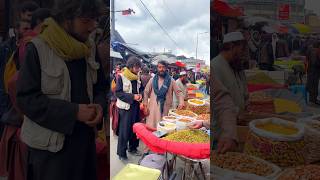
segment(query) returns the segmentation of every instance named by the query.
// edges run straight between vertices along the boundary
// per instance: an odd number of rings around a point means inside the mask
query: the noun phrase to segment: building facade
[[[228,0],[229,3],[237,6],[244,10],[245,14],[249,16],[259,16],[264,17],[275,20],[278,20],[284,23],[305,23],[305,0]],[[282,6],[287,5],[289,8],[289,16],[290,17],[286,18],[281,17],[281,9],[279,12],[279,10]]]

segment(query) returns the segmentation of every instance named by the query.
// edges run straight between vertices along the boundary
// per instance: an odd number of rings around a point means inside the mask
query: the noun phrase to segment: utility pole
[[[207,32],[203,32],[201,33],[197,33],[196,47],[196,59],[197,61],[198,47],[198,39],[199,35],[209,33]]]
[[[114,39],[115,31],[115,0],[111,0],[111,43]]]
[[[199,33],[197,33],[196,47],[196,59],[197,61],[197,57],[198,45],[198,37]]]

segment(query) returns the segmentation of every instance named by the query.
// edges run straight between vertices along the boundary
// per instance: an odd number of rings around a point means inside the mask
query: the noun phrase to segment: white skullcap
[[[223,44],[227,43],[232,42],[238,41],[245,40],[243,34],[240,32],[233,32],[225,34],[223,40]]]
[[[180,74],[180,76],[187,75],[186,71],[181,71],[183,72],[180,72],[179,76]]]

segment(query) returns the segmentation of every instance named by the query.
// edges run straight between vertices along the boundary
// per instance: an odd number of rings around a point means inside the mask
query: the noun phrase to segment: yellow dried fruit
[[[210,139],[209,135],[208,135],[204,132],[200,130],[181,130],[170,134],[164,137],[163,139],[171,141],[179,142],[194,143],[209,143]]]
[[[196,117],[197,115],[191,111],[187,110],[176,110],[174,111],[177,115],[191,117]]]
[[[286,126],[272,123],[273,122],[269,122],[265,123],[257,124],[256,127],[260,129],[274,133],[280,134],[283,135],[291,135],[296,134],[298,133],[298,129],[293,127]]]

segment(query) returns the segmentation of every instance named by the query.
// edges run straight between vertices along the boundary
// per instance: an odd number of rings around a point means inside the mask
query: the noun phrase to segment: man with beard
[[[213,76],[219,81],[220,81],[223,87],[221,88],[225,88],[231,96],[235,105],[236,105],[240,113],[245,111],[247,105],[248,95],[247,84],[245,75],[244,71],[241,67],[241,59],[238,57],[242,57],[244,51],[245,45],[244,37],[241,32],[231,32],[224,36],[222,52],[216,57],[212,60],[211,67],[214,73]]]
[[[168,115],[169,111],[173,106],[173,94],[174,92],[179,100],[179,109],[184,108],[184,96],[182,92],[174,80],[167,71],[168,63],[165,61],[159,61],[157,65],[157,69],[158,71],[156,75],[150,80],[145,88],[144,95],[144,99],[143,103],[146,108],[149,109],[150,113],[146,120],[146,124],[150,127],[156,128],[159,121],[161,121],[162,117]]]
[[[130,56],[127,62],[127,64],[120,76],[117,80],[116,90],[116,94],[117,100],[116,105],[119,109],[118,141],[117,152],[120,160],[127,160],[127,155],[126,150],[127,152],[128,143],[129,141],[129,153],[139,156],[140,154],[137,149],[139,145],[139,141],[136,136],[133,132],[133,124],[139,121],[140,103],[139,103],[142,99],[142,94],[143,87],[141,86],[141,82],[138,76],[139,71],[140,72],[142,64],[140,59],[134,56]]]
[[[19,108],[25,116],[21,130],[21,140],[27,144],[29,149],[28,166],[28,180],[78,180],[97,179],[95,137],[96,126],[102,121],[103,111],[106,107],[106,98],[107,82],[98,54],[95,50],[95,44],[88,36],[95,30],[100,4],[97,0],[55,0],[55,4],[52,14],[52,18],[48,18],[44,21],[41,33],[27,44],[25,60],[20,71],[17,87],[17,103]]]
[[[187,73],[185,71],[181,71],[183,72],[180,72],[179,76],[181,76],[176,81],[177,86],[179,87],[183,94],[184,98],[184,100],[187,100],[187,85],[186,85],[188,82],[187,77]],[[176,108],[178,107],[178,104],[179,102],[177,97],[174,93],[174,100],[173,104],[174,103],[173,107]]]

